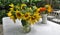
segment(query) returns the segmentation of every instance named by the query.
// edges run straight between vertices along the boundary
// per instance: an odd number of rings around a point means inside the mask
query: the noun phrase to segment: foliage
[[[0,24],[2,24],[2,18],[7,16],[5,10],[0,10]]]

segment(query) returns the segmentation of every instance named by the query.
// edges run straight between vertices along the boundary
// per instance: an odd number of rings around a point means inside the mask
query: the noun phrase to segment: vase
[[[47,14],[42,14],[42,23],[45,24],[47,23]]]
[[[23,27],[23,32],[25,33],[29,33],[31,31],[31,27],[28,25],[24,26]]]
[[[22,31],[25,33],[29,33],[31,30],[31,26],[27,21],[23,20],[21,20],[22,24]]]

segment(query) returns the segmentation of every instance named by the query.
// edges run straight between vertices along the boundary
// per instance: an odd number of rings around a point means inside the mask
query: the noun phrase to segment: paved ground
[[[3,35],[3,29],[1,23],[0,26],[0,35]]]

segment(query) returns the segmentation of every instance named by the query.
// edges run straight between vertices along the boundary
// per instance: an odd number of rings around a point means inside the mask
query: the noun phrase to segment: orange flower
[[[46,11],[46,8],[45,7],[41,7],[40,10],[41,12]]]

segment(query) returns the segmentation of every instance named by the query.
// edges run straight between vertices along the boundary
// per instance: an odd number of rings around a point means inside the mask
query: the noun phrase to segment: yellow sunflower
[[[34,15],[32,15],[36,18],[37,22],[41,16],[38,14],[34,13]]]
[[[52,8],[50,6],[47,10],[49,13],[52,12]]]
[[[13,14],[11,12],[10,10],[7,14],[9,17]]]
[[[14,11],[14,8],[10,8],[10,11]]]
[[[30,12],[26,12],[23,17],[24,21],[25,20],[29,19],[30,15]]]
[[[25,4],[21,4],[21,10],[24,6],[28,6]]]
[[[12,2],[9,6],[13,8],[14,8],[14,4]]]
[[[39,12],[41,7],[39,8],[37,8],[35,13],[41,13]]]
[[[49,13],[52,12],[52,8],[51,5],[46,5],[44,6],[48,9],[47,10]]]
[[[31,16],[28,22],[32,25],[33,24],[36,22],[35,19],[35,17]]]
[[[15,10],[14,9],[14,4],[12,2],[9,6],[11,7],[10,10],[11,11]]]
[[[21,12],[17,11],[16,13],[16,17],[19,19],[21,19],[23,15]]]
[[[8,14],[7,12],[7,14],[10,18],[11,19],[15,22],[15,20],[14,16],[12,16],[11,10]]]
[[[29,21],[32,25],[33,24],[39,20],[40,16],[39,14],[34,14],[34,15],[30,17]]]
[[[11,18],[14,22],[15,24],[15,20],[16,20],[14,16],[10,16],[10,20]]]

